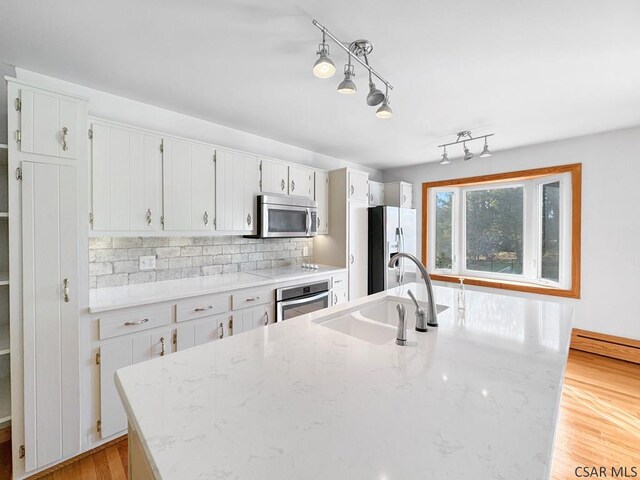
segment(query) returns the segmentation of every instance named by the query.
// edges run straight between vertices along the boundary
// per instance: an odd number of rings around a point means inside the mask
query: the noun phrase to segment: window
[[[579,220],[581,168],[579,164],[490,176],[423,184],[423,211],[426,216],[426,235],[423,239],[423,261],[428,266],[433,277],[439,280],[457,281],[458,277],[466,277],[467,283],[575,297],[579,296],[579,222],[572,221],[575,215]]]

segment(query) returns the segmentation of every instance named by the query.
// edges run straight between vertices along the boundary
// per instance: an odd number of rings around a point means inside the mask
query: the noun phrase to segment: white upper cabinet
[[[348,220],[348,258],[349,300],[354,300],[368,295],[368,201],[351,200],[349,203]]]
[[[349,171],[349,190],[348,194],[349,196],[349,200],[365,201],[368,202],[369,196],[368,178],[368,174],[363,172],[353,171]]]
[[[369,180],[369,206],[375,206],[384,205],[385,201],[384,196],[385,186],[383,183]]]
[[[261,186],[262,193],[281,194],[288,194],[289,176],[289,168],[287,164],[268,159],[261,159],[261,170],[262,182]]]
[[[414,208],[413,195],[413,184],[406,182],[399,181],[385,184],[384,196],[386,205],[404,208]]]
[[[216,156],[216,151],[213,146],[170,138],[163,139],[164,229],[171,231],[213,231],[214,225],[216,172],[215,164]]]
[[[162,165],[161,138],[156,135],[133,129],[94,122],[92,126],[92,199],[93,231],[158,231],[162,229],[161,221],[162,211]]]
[[[318,234],[328,234],[329,224],[329,176],[327,172],[316,171],[314,176],[315,184],[315,200],[317,203],[317,230]]]
[[[16,109],[20,111],[19,130],[15,134],[18,141],[20,152],[71,159],[77,159],[79,155],[80,135],[87,135],[86,124],[81,121],[83,114],[80,100],[38,89],[20,86],[19,97],[14,100]]]
[[[260,165],[256,156],[229,150],[217,150],[216,173],[216,230],[226,232],[239,232],[254,233],[256,229],[256,197],[260,192]]]
[[[302,196],[310,199],[314,199],[313,184],[313,170],[304,167],[291,165],[293,166],[289,166],[289,195]]]

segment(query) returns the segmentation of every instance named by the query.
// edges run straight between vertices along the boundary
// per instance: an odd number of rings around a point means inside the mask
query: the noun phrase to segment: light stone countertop
[[[90,290],[90,313],[96,313],[175,300],[209,294],[222,293],[237,290],[275,284],[281,282],[309,279],[324,275],[330,275],[335,273],[346,272],[345,268],[325,265],[321,265],[318,270],[303,269],[299,266],[280,267],[276,269],[270,269],[196,277],[191,278],[95,289]]]
[[[558,303],[466,290],[465,312],[458,311],[458,289],[435,286],[436,302],[450,307],[439,315],[440,327],[426,333],[408,332],[409,346],[375,345],[338,332],[317,323],[361,308],[374,300],[406,298],[409,287],[424,301],[427,292],[422,284],[410,284],[365,298],[118,370],[115,380],[129,418],[136,429],[154,472],[161,479],[227,478],[232,479],[370,479],[374,480],[445,479],[497,479],[540,480],[549,478],[556,421],[571,332],[573,309]]]

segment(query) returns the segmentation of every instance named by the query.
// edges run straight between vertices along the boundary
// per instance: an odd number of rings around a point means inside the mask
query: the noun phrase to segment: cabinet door
[[[368,265],[368,215],[367,210],[368,204],[366,200],[364,201],[349,201],[349,228],[348,235],[349,239],[348,243],[349,247],[348,262],[349,284],[349,301],[368,295],[367,277]]]
[[[274,321],[274,304],[268,304],[266,305],[259,306],[236,311],[233,312],[233,329],[232,333],[235,335],[244,332],[266,325]]]
[[[149,334],[131,335],[116,341],[103,344],[100,348],[100,402],[101,438],[107,438],[115,434],[127,430],[127,418],[114,382],[114,373],[120,368],[158,357],[172,352],[171,330],[167,329]]]
[[[215,161],[216,152],[215,147],[168,138],[164,138],[163,144],[164,224],[164,229],[172,231],[213,231],[214,202],[215,196]]]
[[[368,174],[363,172],[349,171],[349,199],[352,200],[364,201],[368,203],[369,194],[368,179]]]
[[[400,185],[400,206],[404,208],[413,208],[413,185],[408,183],[402,182]]]
[[[160,218],[162,214],[162,168],[161,137],[136,130],[95,123],[91,126],[93,131],[92,146],[92,199],[93,229],[100,231],[156,231],[161,229]]]
[[[243,169],[242,173],[243,181],[243,193],[244,209],[242,230],[249,234],[253,234],[257,233],[257,222],[256,218],[257,204],[257,197],[260,193],[260,164],[256,156],[250,155],[243,155]]]
[[[23,296],[24,388],[25,470],[30,471],[79,452],[80,427],[78,413],[80,409],[78,307],[78,187],[75,167],[48,163],[22,162],[22,185]]]
[[[288,166],[283,163],[266,159],[261,159],[261,174],[262,182],[261,189],[262,193],[288,194],[288,186],[289,182],[288,173]]]
[[[314,198],[313,191],[313,184],[312,182],[313,170],[303,167],[295,166],[289,166],[289,195],[303,196],[312,199]]]
[[[348,302],[348,294],[346,289],[334,289],[331,296],[332,298],[332,306],[343,304]]]
[[[329,198],[328,194],[329,180],[328,172],[315,171],[315,200],[318,206],[317,217],[317,228],[318,234],[328,234],[329,216]]]
[[[20,92],[20,128],[21,136],[19,149],[23,152],[72,159],[77,159],[79,154],[79,143],[80,135],[86,135],[86,125],[80,125],[81,112],[79,102],[72,98],[33,88],[21,87]]]
[[[369,205],[373,206],[384,205],[384,184],[380,182],[369,181]]]
[[[229,323],[228,314],[216,315],[203,318],[177,327],[176,336],[176,348],[178,351],[212,341],[224,338],[229,335]]]
[[[255,156],[233,151],[218,150],[216,165],[216,227],[217,231],[238,232],[253,232],[256,225],[256,196],[260,191],[260,179],[259,162]]]

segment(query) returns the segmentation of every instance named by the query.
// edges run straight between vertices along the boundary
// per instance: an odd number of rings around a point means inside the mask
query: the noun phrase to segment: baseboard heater
[[[572,338],[570,347],[574,349],[630,362],[640,364],[640,341],[636,340],[577,329],[573,329],[572,334]]]

